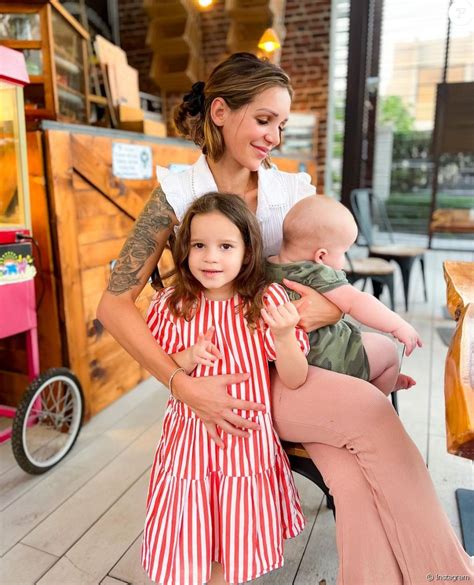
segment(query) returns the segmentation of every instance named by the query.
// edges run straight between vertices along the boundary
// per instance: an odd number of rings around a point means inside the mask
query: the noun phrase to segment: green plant
[[[393,123],[395,132],[403,133],[407,133],[412,131],[414,127],[414,118],[410,113],[400,96],[382,96],[379,100],[379,123],[385,124],[388,123]]]

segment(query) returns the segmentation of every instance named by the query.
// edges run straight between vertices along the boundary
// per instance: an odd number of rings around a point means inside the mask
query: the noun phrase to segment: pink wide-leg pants
[[[307,383],[296,391],[284,388],[274,371],[272,385],[273,417],[276,430],[282,439],[302,443],[322,474],[335,500],[337,518],[336,532],[339,561],[338,585],[425,585],[430,582],[428,575],[464,576],[464,582],[474,582],[473,563],[462,547],[437,497],[433,484],[421,455],[406,431],[387,397],[372,385],[362,380],[310,366]]]

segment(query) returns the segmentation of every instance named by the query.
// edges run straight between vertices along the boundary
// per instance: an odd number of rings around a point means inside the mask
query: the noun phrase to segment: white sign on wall
[[[115,177],[123,179],[148,179],[152,178],[152,152],[151,147],[117,142],[112,142],[112,172]]]

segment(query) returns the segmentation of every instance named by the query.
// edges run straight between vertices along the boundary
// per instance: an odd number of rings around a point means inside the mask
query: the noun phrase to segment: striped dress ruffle
[[[287,457],[274,430],[271,417],[268,360],[275,360],[274,344],[269,329],[257,329],[254,333],[250,332],[239,310],[239,296],[225,301],[211,301],[202,296],[200,307],[192,321],[175,318],[166,307],[171,288],[156,294],[150,307],[147,322],[153,334],[165,351],[175,353],[196,343],[198,336],[214,326],[214,341],[223,357],[212,367],[198,366],[192,375],[196,377],[249,371],[251,377],[243,383],[229,386],[228,391],[233,396],[266,404],[266,413],[235,410],[238,415],[258,421],[262,430],[251,433],[247,439],[219,432],[227,447],[222,450],[210,439],[202,422],[188,406],[170,397],[164,419],[161,439],[158,445],[152,468],[147,499],[147,509],[142,550],[142,564],[151,580],[166,585],[202,585],[209,581],[212,561],[223,564],[225,580],[230,583],[240,583],[254,579],[283,565],[283,539],[296,536],[304,528],[304,518]],[[289,300],[282,286],[273,284],[268,287],[265,302],[269,305],[279,305]],[[309,352],[308,338],[302,329],[296,329],[303,352]]]

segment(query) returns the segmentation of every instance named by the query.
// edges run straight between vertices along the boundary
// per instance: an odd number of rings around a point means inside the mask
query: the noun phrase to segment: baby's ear
[[[323,264],[324,263],[324,259],[327,253],[327,249],[323,248],[317,249],[314,255],[314,262],[319,264]]]

